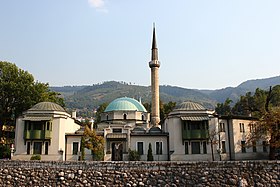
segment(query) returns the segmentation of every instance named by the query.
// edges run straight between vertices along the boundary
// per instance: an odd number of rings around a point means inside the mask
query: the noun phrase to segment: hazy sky
[[[0,0],[0,60],[12,62],[21,68],[30,72],[39,82],[48,82],[51,86],[74,85],[88,85],[113,80],[129,82],[141,85],[150,85],[150,70],[148,64],[150,60],[152,30],[153,22],[156,23],[157,40],[161,64],[160,71],[160,84],[179,86],[186,88],[208,88],[213,89],[231,86],[236,86],[245,80],[271,77],[279,75],[280,67],[280,0],[162,0],[23,0]]]

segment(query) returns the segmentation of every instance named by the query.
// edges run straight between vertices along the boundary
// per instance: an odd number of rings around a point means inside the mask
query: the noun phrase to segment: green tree
[[[231,113],[231,108],[230,104],[232,103],[232,99],[231,101],[228,97],[224,103],[218,103],[215,109],[216,112],[220,115],[230,115]]]
[[[150,142],[149,145],[147,158],[147,161],[153,161],[154,159],[153,158],[152,147]]]
[[[240,115],[257,117],[259,118],[260,117],[264,114],[265,110],[265,104],[267,99],[268,91],[267,91],[257,88],[254,94],[254,96],[251,92],[247,92],[244,96],[241,96],[239,100],[235,105],[232,110],[233,114]]]
[[[103,113],[108,105],[108,103],[104,103],[99,106],[95,115],[95,128],[97,124],[101,122],[101,113]]]
[[[139,153],[135,150],[128,149],[130,150],[128,150],[129,156],[129,161],[140,161],[140,157]]]
[[[103,160],[104,156],[104,139],[103,137],[96,134],[95,130],[90,130],[90,128],[86,126],[85,125],[84,136],[84,147],[91,150],[92,152],[92,156],[93,160],[100,161],[98,160]]]
[[[167,103],[162,103],[164,102],[160,101],[160,120],[163,121],[171,111],[175,108],[176,104],[176,102],[173,102],[171,101]],[[146,108],[147,112],[151,112],[151,104],[149,103],[145,103],[142,105]]]
[[[85,160],[85,138],[84,135],[81,139],[81,149],[80,147],[81,151],[80,149],[81,153],[81,157],[80,160]]]
[[[48,84],[42,83],[35,81],[32,75],[26,71],[18,68],[15,64],[7,62],[0,61],[0,71],[1,69],[0,78],[0,133],[1,143],[6,143],[6,138],[3,134],[3,125],[10,127],[15,126],[15,119],[24,111],[30,108],[34,105],[39,102],[46,101],[54,102],[64,106],[63,98],[60,98],[58,93],[50,91]]]
[[[176,106],[176,102],[173,102],[171,101],[167,103],[162,103],[164,102],[160,101],[160,118],[162,122],[175,107]]]

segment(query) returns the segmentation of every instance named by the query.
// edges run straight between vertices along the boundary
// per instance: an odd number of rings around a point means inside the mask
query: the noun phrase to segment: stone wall
[[[58,162],[36,161],[0,161],[0,186],[202,186],[275,186],[280,186],[280,161],[254,161],[222,162]]]

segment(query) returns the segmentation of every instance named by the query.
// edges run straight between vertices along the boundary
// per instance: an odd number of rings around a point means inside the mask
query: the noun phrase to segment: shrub
[[[41,155],[31,155],[33,156],[29,159],[32,160],[41,160]]]
[[[128,153],[129,151],[129,161],[140,161],[140,157],[139,153],[135,150],[131,150],[129,149]]]
[[[149,145],[148,153],[147,157],[147,161],[153,161],[154,159],[153,158],[152,147],[150,142]]]

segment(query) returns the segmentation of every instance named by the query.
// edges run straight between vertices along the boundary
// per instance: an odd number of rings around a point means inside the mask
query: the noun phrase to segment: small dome
[[[197,111],[206,110],[201,104],[193,102],[187,101],[182,103],[177,107],[176,106],[175,110],[186,111]]]
[[[49,102],[42,102],[38,103],[35,105],[30,109],[28,110],[31,111],[61,111],[65,112],[65,110],[59,105],[55,103]]]
[[[141,103],[134,99],[125,97],[120,98],[116,99],[109,104],[106,108],[104,112],[115,111],[134,111],[147,112],[145,108]]]

